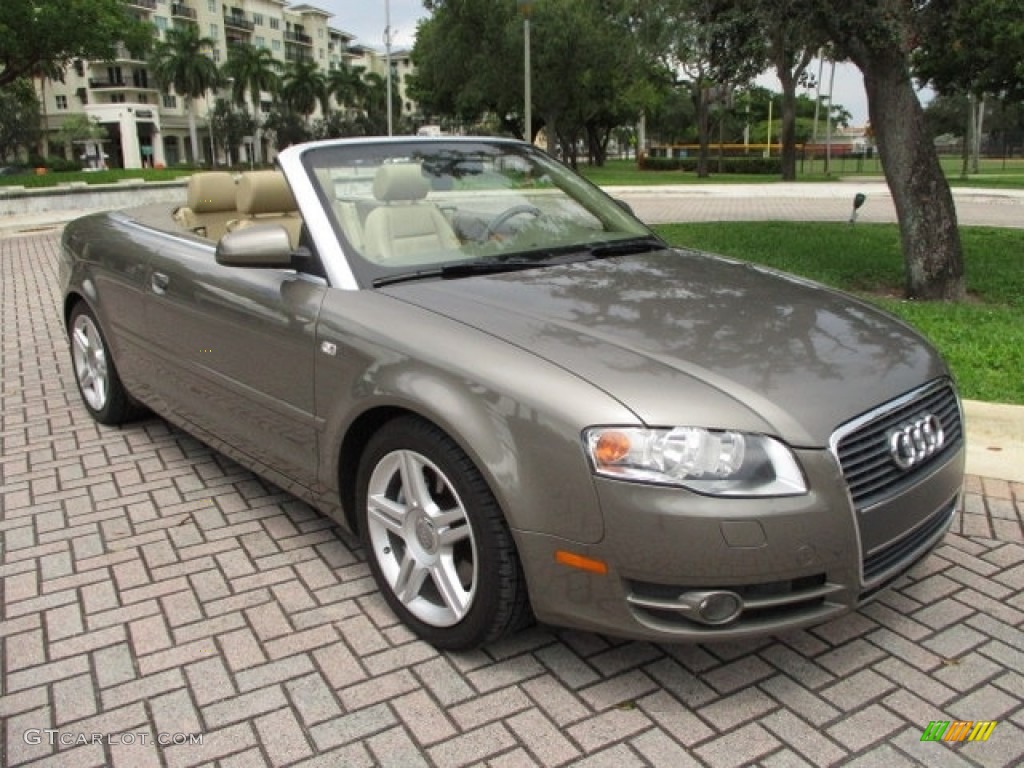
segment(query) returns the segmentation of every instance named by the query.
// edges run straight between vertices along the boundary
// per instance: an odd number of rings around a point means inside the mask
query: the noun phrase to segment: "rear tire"
[[[104,425],[117,426],[138,416],[141,410],[128,394],[119,377],[109,347],[92,310],[83,302],[78,302],[69,316],[68,331],[74,375],[84,405],[94,419]]]
[[[469,457],[442,430],[416,417],[404,417],[386,424],[370,441],[360,463],[357,481],[357,506],[360,532],[372,574],[394,613],[422,639],[440,649],[463,650],[491,642],[523,625],[530,617],[525,581],[510,531],[488,485]]]

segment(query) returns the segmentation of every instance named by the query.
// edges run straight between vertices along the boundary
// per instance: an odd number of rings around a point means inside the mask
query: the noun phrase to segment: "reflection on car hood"
[[[823,446],[837,425],[946,372],[945,365],[913,329],[851,297],[774,272],[694,252],[664,250],[653,253],[508,274],[395,286],[385,292],[518,345],[590,381],[627,405],[648,425],[687,423],[770,431],[799,446]]]

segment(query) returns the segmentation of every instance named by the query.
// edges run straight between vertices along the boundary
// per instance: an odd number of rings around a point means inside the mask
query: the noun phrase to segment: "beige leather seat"
[[[282,173],[274,170],[244,172],[237,185],[236,198],[237,215],[235,219],[227,224],[227,231],[233,231],[258,224],[275,224],[284,226],[288,231],[292,246],[297,248],[300,236],[302,223],[294,197]]]
[[[212,171],[193,174],[188,180],[186,205],[175,212],[174,217],[178,223],[199,235],[216,241],[225,233],[227,222],[238,217],[236,209],[236,185],[234,175],[225,171]]]
[[[390,265],[425,263],[439,260],[443,252],[459,249],[459,242],[447,220],[435,205],[425,200],[430,188],[428,180],[423,176],[419,164],[413,163],[386,164],[379,168],[374,179],[373,190],[375,198],[383,204],[368,214],[363,233],[364,253],[368,259]]]

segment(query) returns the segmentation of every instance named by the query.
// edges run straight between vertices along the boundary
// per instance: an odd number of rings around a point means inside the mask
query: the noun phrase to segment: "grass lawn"
[[[781,269],[857,294],[913,324],[935,343],[951,366],[964,398],[1024,405],[1024,230],[974,227],[962,228],[969,297],[963,304],[912,302],[900,299],[903,271],[897,225],[773,222],[664,224],[655,229],[672,244],[715,252]]]

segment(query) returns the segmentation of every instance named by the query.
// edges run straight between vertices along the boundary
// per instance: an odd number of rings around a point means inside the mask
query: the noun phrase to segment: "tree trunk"
[[[251,157],[256,164],[261,164],[263,159],[262,154],[262,137],[260,99],[260,95],[258,90],[251,92],[253,110],[254,130],[252,153]]]
[[[780,67],[777,71],[782,87],[782,111],[780,135],[781,147],[781,173],[783,181],[796,181],[796,80],[788,69]]]
[[[913,86],[905,56],[899,51],[874,49],[856,62],[863,72],[871,122],[874,129],[880,157],[898,216],[905,267],[905,291],[908,298],[931,300],[962,300],[965,295],[964,265],[955,209],[949,185],[942,171],[934,144],[925,127],[924,113]]]
[[[200,157],[198,139],[198,135],[194,110],[194,100],[190,97],[186,97],[186,101],[185,105],[188,118],[188,125],[192,151],[193,156],[192,160],[194,165],[200,165]]]
[[[695,103],[698,132],[698,151],[697,174],[698,178],[708,178],[710,174],[709,165],[710,121],[710,109],[708,89],[698,84],[693,87],[693,98]]]
[[[782,115],[780,137],[782,149],[781,158],[782,179],[786,181],[796,181],[797,155],[796,146],[797,84],[812,59],[812,51],[804,51],[797,57],[786,55],[785,38],[778,38],[773,43],[776,53],[774,65],[782,87]]]
[[[558,158],[558,146],[557,123],[556,115],[552,114],[544,114],[544,121],[547,140],[547,152],[551,157]]]
[[[964,180],[968,178],[970,162],[970,158],[971,148],[973,144],[973,131],[974,127],[973,108],[969,98],[967,108],[967,123],[965,132],[962,143],[961,161],[961,169],[960,178]]]

